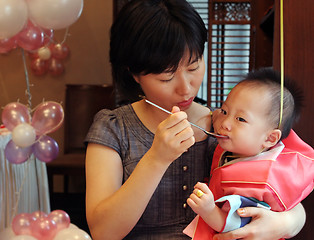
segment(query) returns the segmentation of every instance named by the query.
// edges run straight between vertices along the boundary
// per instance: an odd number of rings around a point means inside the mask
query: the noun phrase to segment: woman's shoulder
[[[96,113],[94,120],[98,120],[106,118],[116,118],[120,119],[123,115],[128,114],[132,114],[133,111],[131,105],[128,104],[128,105],[121,106],[117,108],[110,110],[112,109],[103,109]]]

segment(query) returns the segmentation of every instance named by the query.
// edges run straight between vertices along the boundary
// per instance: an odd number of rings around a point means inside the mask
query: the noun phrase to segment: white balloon
[[[70,227],[72,228],[61,229],[63,230],[59,231],[53,239],[54,240],[92,240],[90,236],[84,231],[78,228],[74,228]]]
[[[14,237],[8,240],[38,240],[32,236],[28,235],[18,235]]]
[[[4,39],[12,37],[22,30],[26,23],[28,18],[28,13],[27,6],[24,0],[0,0],[0,39]]]
[[[12,132],[12,139],[15,144],[19,147],[23,148],[31,146],[35,141],[36,139],[36,132],[35,130],[30,124],[26,123],[21,123],[14,128]]]
[[[3,240],[1,239],[6,240],[11,240],[15,235],[11,227],[7,227],[9,228],[6,228],[0,232],[0,239]]]
[[[49,48],[47,47],[43,47],[38,50],[38,55],[40,59],[45,60],[49,60],[51,56],[51,52]]]
[[[58,29],[62,29],[67,27],[74,23],[80,16],[83,8],[83,0],[29,0],[27,1],[29,12],[29,18],[36,24],[44,28],[57,30]]]

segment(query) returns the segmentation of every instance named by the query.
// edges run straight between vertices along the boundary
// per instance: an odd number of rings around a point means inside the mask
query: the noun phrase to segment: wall
[[[284,25],[284,48],[285,74],[296,80],[303,90],[304,91],[305,103],[300,120],[294,129],[303,140],[313,147],[314,147],[314,127],[313,123],[314,113],[313,109],[314,101],[313,93],[314,85],[313,79],[314,71],[313,65],[314,57],[314,47],[313,43],[314,31],[314,16],[312,11],[313,7],[313,0],[303,0],[301,5],[300,1],[288,0],[284,0]],[[303,229],[293,240],[308,240],[313,239],[314,211],[313,205],[314,193],[312,192],[303,202],[307,215],[307,219],[305,227]],[[276,69],[280,69],[279,32],[279,0],[276,0],[275,5],[276,9],[275,20],[274,51],[274,66]]]
[[[112,23],[113,13],[113,1],[84,1],[84,5],[82,14],[78,20],[69,28],[69,35],[66,42],[70,49],[70,56],[65,62],[65,73],[58,77],[53,77],[48,74],[40,77],[34,76],[29,69],[29,79],[31,84],[32,106],[34,107],[44,100],[64,103],[65,91],[66,84],[112,84],[110,65],[109,62],[109,30]],[[3,107],[7,104],[19,100],[23,104],[27,104],[27,98],[25,94],[26,88],[26,84],[21,49],[16,49],[7,54],[0,54],[0,106]],[[63,140],[64,130],[63,127],[53,133],[48,134],[58,142],[61,155],[63,150]],[[55,37],[58,42],[62,41],[65,33],[65,29],[55,31]],[[26,56],[27,65],[29,66],[29,57]]]

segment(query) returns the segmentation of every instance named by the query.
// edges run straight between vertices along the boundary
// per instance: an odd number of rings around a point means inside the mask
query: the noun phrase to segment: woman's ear
[[[134,74],[132,74],[133,77],[135,81],[139,84],[140,83],[139,76]]]
[[[264,148],[269,148],[277,144],[281,137],[281,130],[277,129],[273,129],[275,130],[271,130],[268,135],[264,143]]]

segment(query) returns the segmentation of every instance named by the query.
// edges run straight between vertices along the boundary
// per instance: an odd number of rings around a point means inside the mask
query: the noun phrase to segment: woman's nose
[[[178,94],[183,95],[188,95],[190,93],[191,89],[191,83],[190,79],[185,76],[183,75],[185,74],[181,74],[179,77],[178,75],[179,79],[177,87],[177,90]]]

